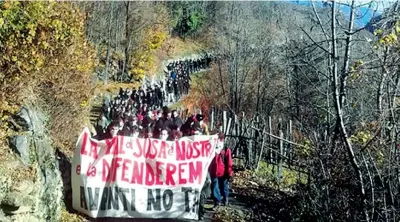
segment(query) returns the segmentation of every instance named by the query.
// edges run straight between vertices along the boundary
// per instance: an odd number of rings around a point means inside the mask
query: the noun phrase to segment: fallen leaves
[[[219,208],[214,216],[216,220],[220,221],[229,222],[256,221],[290,221],[290,209],[296,205],[295,198],[283,191],[275,189],[260,176],[249,170],[235,172],[232,183],[231,184],[230,205]]]

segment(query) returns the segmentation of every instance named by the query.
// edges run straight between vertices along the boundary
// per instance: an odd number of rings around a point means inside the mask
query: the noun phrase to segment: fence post
[[[242,116],[240,130],[240,135],[243,136],[244,136],[244,126],[245,118],[245,114],[246,113],[242,112]]]
[[[265,131],[265,128],[267,127],[263,126],[262,135],[262,142],[261,149],[257,164],[256,171],[259,169],[260,161],[261,163],[264,148],[265,142],[265,137],[263,136]]]
[[[274,159],[273,161],[273,152],[271,150],[272,138],[270,135],[268,138],[268,148],[269,146],[268,152],[269,162],[272,163],[273,163]],[[270,115],[268,118],[268,133],[271,134],[272,134],[272,119]]]
[[[260,135],[259,137],[260,132],[258,130],[254,130],[254,148],[253,153],[254,151],[254,156],[255,164],[257,164],[257,159],[258,161],[259,157],[258,155],[260,154],[259,149],[260,151],[259,146],[260,143],[259,142]],[[258,114],[257,115],[255,121],[256,121],[256,125],[257,129],[260,129],[260,118]]]
[[[279,147],[278,164],[278,185],[281,181],[282,177],[282,163],[283,149],[284,149],[283,145],[283,140],[280,139],[279,142]],[[279,118],[279,126],[278,124],[279,132],[279,137],[282,138],[283,138],[282,124],[282,120],[283,119]]]
[[[293,148],[292,144],[288,143],[288,152],[289,162],[289,166],[293,165],[292,164],[293,158]],[[292,141],[293,137],[292,120],[289,120],[289,125],[288,140],[294,142]]]

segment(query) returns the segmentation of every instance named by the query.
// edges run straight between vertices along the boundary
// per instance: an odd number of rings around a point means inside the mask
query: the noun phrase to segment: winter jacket
[[[171,77],[174,81],[177,77],[177,74],[174,72],[171,73]]]
[[[183,124],[183,120],[178,116],[179,117],[173,117],[172,120],[172,124],[179,128],[181,128]]]
[[[233,174],[232,165],[233,167],[233,162],[230,148],[223,148],[219,154],[216,153],[214,158],[211,163],[209,169],[210,176],[214,178],[217,177],[231,177]]]
[[[158,138],[162,130],[165,129],[168,131],[171,131],[172,121],[169,119],[164,118],[160,118],[155,124],[153,135],[154,138]]]

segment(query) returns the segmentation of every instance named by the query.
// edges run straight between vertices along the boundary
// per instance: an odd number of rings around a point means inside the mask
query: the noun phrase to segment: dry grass
[[[81,222],[88,221],[85,218],[80,215],[71,213],[70,213],[66,210],[64,208],[61,214],[61,217],[60,222]]]
[[[180,38],[169,38],[164,44],[167,46],[173,46],[170,50],[166,52],[168,56],[173,57],[185,55],[189,55],[193,53],[200,52],[205,46],[195,41],[191,40],[186,40],[184,41]]]

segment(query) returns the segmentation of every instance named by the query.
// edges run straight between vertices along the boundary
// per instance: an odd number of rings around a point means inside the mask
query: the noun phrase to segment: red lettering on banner
[[[189,165],[189,181],[190,183],[194,183],[197,177],[197,183],[201,184],[203,170],[202,172],[202,162],[200,161],[196,161],[196,167],[195,167],[193,162],[190,162]]]
[[[133,149],[133,145],[132,140],[131,138],[126,144],[126,148],[129,149]]]
[[[106,150],[105,154],[107,155],[111,154],[111,151],[113,147],[115,150],[115,146],[117,138],[118,137],[115,137],[111,139],[108,139],[104,142],[106,142]],[[115,152],[114,149],[112,155]]]
[[[166,159],[166,149],[167,145],[166,141],[161,141],[161,145],[159,150],[158,153],[158,158],[162,158]]]
[[[201,155],[199,148],[196,146],[200,145],[199,142],[195,141],[195,143],[194,141],[192,145],[193,149],[192,158],[196,158],[200,157],[200,153]],[[197,152],[194,152],[195,151]]]
[[[191,143],[192,142],[182,141],[177,141],[175,142],[176,150],[176,159],[177,161],[182,160],[188,160],[197,158],[202,157],[210,157],[211,153],[211,149],[212,147],[209,141],[198,141]]]
[[[132,150],[134,158],[129,157],[115,156],[126,152],[119,147],[123,147],[122,141],[113,139],[106,141],[107,147],[106,152],[114,156],[112,159],[102,159],[102,182],[112,182],[121,181],[132,184],[147,185],[145,186],[162,185],[173,186],[191,184],[200,184],[203,177],[203,161],[196,158],[211,156],[211,151],[212,143],[208,141],[176,141],[176,160],[186,160],[186,161],[174,163],[159,161],[163,158],[166,159],[167,155],[166,151],[170,148],[170,143],[161,140],[141,139],[132,140],[128,141]],[[98,147],[93,143],[91,149],[86,151],[89,155],[97,158]],[[89,167],[88,175],[95,176],[96,169]],[[77,173],[80,171],[76,169]]]
[[[175,185],[175,181],[174,180],[173,175],[176,171],[176,167],[177,168],[174,164],[168,163],[166,167],[166,181],[165,179],[166,185]]]
[[[142,162],[140,163],[136,161],[134,161],[133,164],[133,168],[132,172],[131,183],[136,184],[143,184],[143,173],[144,163]]]
[[[143,154],[143,144],[139,143],[142,141],[146,141],[148,139],[141,139],[143,140],[137,139],[136,140],[136,149],[138,152],[139,153],[135,152],[132,154],[137,158],[141,157]]]
[[[80,154],[83,155],[87,155],[86,147],[88,136],[88,134],[85,130],[83,137],[81,148]]]
[[[152,158],[152,159],[156,157],[157,155],[157,148],[159,147],[158,142],[159,144],[160,140],[155,139],[151,141],[151,146],[150,146],[155,152],[154,156],[149,157],[147,158]]]
[[[128,173],[126,171],[129,169],[127,165],[127,164],[131,164],[131,160],[127,159],[125,159],[123,160],[122,169],[122,175],[121,180],[127,182],[129,182],[128,178],[127,178],[124,176]]]
[[[103,158],[102,164],[103,162],[102,171],[102,181],[105,182],[110,182],[110,166],[105,158],[104,160]]]
[[[180,163],[178,164],[179,174],[179,179],[178,177],[179,184],[186,184],[187,180],[186,179],[182,177],[182,175],[184,172],[184,168],[182,168],[183,165],[187,165],[187,163]]]
[[[105,154],[107,155],[111,154],[116,155],[121,154],[125,154],[124,148],[123,145],[124,137],[122,136],[118,136],[111,139],[107,139],[106,142],[107,147],[106,150]]]
[[[192,157],[193,152],[193,148],[192,143],[188,143],[187,146],[186,153],[185,158],[186,156],[186,160],[190,160]]]
[[[111,182],[115,182],[116,180],[117,169],[121,166],[120,163],[121,161],[122,163],[122,158],[118,157],[112,159],[111,167],[110,172],[111,170]]]
[[[156,164],[156,185],[163,185],[163,181],[161,179],[162,169],[161,171],[161,166],[165,164],[164,163],[157,161]]]
[[[146,154],[146,158],[154,159],[155,158],[157,154],[157,150],[156,149],[153,145],[152,140],[151,142],[149,138],[149,140]],[[152,152],[153,150],[154,152],[154,153]]]
[[[202,156],[205,157],[210,157],[211,153],[212,146],[211,145],[209,141],[200,141],[202,151],[200,152],[202,152]]]
[[[171,156],[172,155],[174,151],[173,146],[170,146],[168,150],[168,155]]]
[[[122,136],[119,136],[119,144],[118,151],[116,155],[119,154],[125,154],[124,145],[124,138],[126,137]]]
[[[79,175],[81,174],[81,165],[77,165],[76,170],[76,174]]]
[[[150,186],[152,186],[153,185],[155,181],[154,180],[154,174],[152,166],[148,163],[146,163],[146,170],[145,185]]]
[[[89,156],[93,157],[95,159],[99,158],[98,157],[98,150],[97,143],[96,143],[92,141],[90,141],[90,145],[91,145],[90,147]]]
[[[95,166],[94,166],[91,164],[89,164],[88,169],[86,173],[86,176],[91,177],[97,176],[96,175],[96,170]]]
[[[184,141],[177,141],[175,142],[176,152],[176,159],[177,161],[181,160],[185,160],[185,154],[186,146],[186,142]]]

